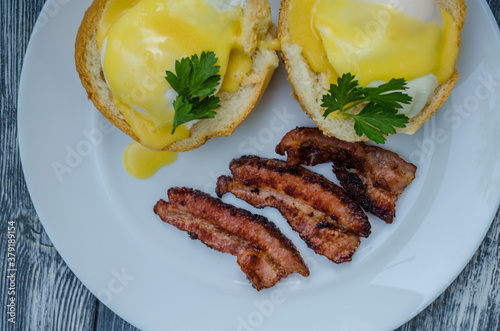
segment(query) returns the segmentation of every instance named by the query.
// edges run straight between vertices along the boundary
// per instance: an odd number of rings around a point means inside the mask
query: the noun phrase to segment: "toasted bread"
[[[322,96],[328,93],[329,83],[326,73],[315,73],[302,53],[302,48],[298,45],[293,43],[290,33],[288,16],[291,6],[291,0],[282,0],[279,19],[278,34],[281,45],[282,55],[288,75],[288,79],[293,88],[293,96],[299,103],[301,107],[323,132],[327,135],[351,142],[368,140],[365,135],[361,137],[357,135],[354,129],[354,120],[350,118],[337,118],[333,116],[323,117],[324,109],[321,105]],[[425,122],[444,104],[458,80],[459,75],[455,67],[454,72],[448,80],[437,87],[422,110],[412,118],[405,128],[398,128],[397,133],[413,134]],[[466,13],[466,6],[464,0],[438,0],[439,6],[451,15],[460,33],[463,29]],[[459,47],[461,40],[460,34],[457,41]]]
[[[271,20],[271,9],[267,0],[246,0],[243,6],[244,16],[243,34],[244,44],[244,50],[253,60],[252,69],[245,77],[239,89],[235,92],[218,92],[221,107],[217,109],[215,117],[211,119],[198,120],[191,128],[189,137],[174,142],[163,147],[162,150],[177,151],[187,151],[198,147],[206,142],[210,138],[218,136],[231,135],[236,128],[249,114],[257,104],[278,64],[277,51],[260,46],[258,41],[265,41],[269,42],[276,36],[276,29]],[[75,45],[75,63],[83,86],[86,90],[89,98],[100,112],[112,123],[136,141],[141,142],[114,103],[112,92],[106,82],[101,63],[101,56],[96,38],[98,24],[102,17],[106,7],[110,0],[95,0],[88,9],[85,14],[77,35]]]

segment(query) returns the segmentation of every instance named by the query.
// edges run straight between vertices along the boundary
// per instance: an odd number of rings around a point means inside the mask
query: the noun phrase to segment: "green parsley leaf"
[[[345,113],[345,115],[354,119],[355,123],[354,128],[359,137],[365,134],[367,138],[378,144],[382,144],[385,143],[385,136],[396,133],[395,127],[405,127],[409,120],[409,118],[403,114],[398,114],[397,109],[389,109],[382,106],[369,102],[359,114],[355,114]]]
[[[354,79],[354,75],[347,73],[337,79],[337,85],[331,83],[329,94],[324,95],[322,101],[322,106],[327,108],[323,115],[326,118],[331,112],[337,111],[344,112],[346,106],[361,99],[363,96],[362,92],[358,86],[358,81]]]
[[[197,55],[195,55],[191,58],[193,68],[189,86],[191,95],[191,97],[203,97],[208,96],[214,93],[221,77],[218,74],[220,66],[216,66],[217,59],[214,52],[207,53],[203,52],[199,60]]]
[[[172,135],[175,130],[180,124],[188,122],[196,119],[196,115],[192,112],[193,106],[188,99],[183,96],[179,95],[175,100],[173,104],[175,111]]]
[[[377,87],[360,87],[352,74],[348,73],[338,78],[337,85],[331,83],[329,92],[323,96],[321,106],[326,108],[323,115],[325,118],[332,113],[338,111],[341,115],[353,118],[355,122],[354,128],[358,136],[366,135],[367,138],[378,144],[385,144],[385,136],[396,133],[396,127],[404,128],[409,121],[409,119],[406,115],[398,113],[398,109],[403,108],[403,104],[409,104],[413,98],[403,92],[407,87],[404,79],[392,79],[388,82]],[[348,110],[361,104],[365,104],[362,109],[358,114],[349,113]]]
[[[406,83],[404,79],[392,79],[387,83],[383,84],[377,87],[372,87],[362,88],[362,93],[365,97],[364,101],[371,101],[382,106],[389,108],[399,109],[403,108],[403,104],[410,104],[412,99],[410,96],[400,91],[407,89]]]
[[[222,76],[218,74],[220,67],[216,66],[217,58],[214,52],[202,52],[199,58],[196,54],[190,57],[183,58],[175,63],[175,73],[166,70],[166,80],[178,94],[173,104],[175,112],[172,133],[173,134],[178,126],[182,124],[193,120],[200,119],[213,118],[216,113],[214,110],[220,107],[220,98],[213,96]]]
[[[172,135],[178,126],[182,124],[193,120],[213,118],[216,113],[214,110],[220,107],[220,99],[214,96],[210,96],[202,99],[198,98],[189,99],[183,96],[178,96],[175,100],[173,104],[175,112],[173,123]]]

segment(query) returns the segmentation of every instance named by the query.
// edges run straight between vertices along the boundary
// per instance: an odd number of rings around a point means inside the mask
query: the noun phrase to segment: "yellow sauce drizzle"
[[[159,169],[176,161],[178,155],[174,152],[164,151],[155,151],[147,148],[135,141],[128,145],[123,154],[123,164],[128,173],[134,177],[140,179],[146,179],[152,177]]]

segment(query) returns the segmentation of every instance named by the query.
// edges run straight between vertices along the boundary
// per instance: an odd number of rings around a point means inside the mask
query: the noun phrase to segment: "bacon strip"
[[[301,167],[294,166],[279,160],[260,158],[256,156],[246,156],[239,159],[232,160],[229,167],[233,177],[223,176],[219,177],[216,191],[219,197],[228,191],[258,208],[270,206],[278,209],[291,226],[316,253],[324,255],[333,262],[338,263],[351,261],[353,255],[360,242],[359,236],[366,237],[370,234],[370,225],[366,216],[358,205],[349,197],[345,191],[322,176],[313,173]]]
[[[200,191],[188,188],[171,188],[168,192],[169,201],[159,200],[153,210],[163,221],[176,227],[180,230],[188,232],[191,239],[198,239],[211,248],[237,256],[237,261],[240,267],[254,287],[258,290],[270,287],[289,274],[297,272],[306,278],[309,274],[308,267],[291,241],[272,223],[263,217],[225,203],[220,200]]]
[[[403,160],[397,154],[379,147],[367,145],[363,143],[352,143],[343,141],[333,137],[327,137],[318,128],[296,128],[285,135],[280,143],[276,148],[276,152],[281,155],[287,154],[288,163],[295,164],[313,165],[329,162],[333,162],[333,171],[342,185],[353,199],[357,201],[366,211],[375,215],[388,223],[392,223],[395,216],[395,204],[399,196],[403,191],[415,178],[416,166]]]

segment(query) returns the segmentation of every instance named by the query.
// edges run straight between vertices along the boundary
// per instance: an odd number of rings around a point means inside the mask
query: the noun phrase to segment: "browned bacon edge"
[[[188,188],[170,188],[168,192],[169,201],[159,200],[153,210],[164,221],[188,233],[191,239],[198,239],[210,248],[236,255],[238,264],[254,287],[258,290],[270,287],[289,274],[297,272],[306,277],[309,275],[309,270],[293,243],[271,222],[264,217],[225,203],[220,200],[200,191]]]
[[[301,167],[291,165],[283,161],[272,159],[266,159],[255,156],[246,156],[231,161],[230,168],[233,178],[225,176],[219,177],[216,191],[219,197],[225,193],[230,192],[254,206],[260,208],[271,206],[279,210],[291,226],[316,253],[324,255],[334,262],[339,263],[350,261],[353,254],[360,242],[359,236],[367,237],[370,232],[370,225],[366,216],[361,209],[347,194],[344,190],[321,176]]]
[[[388,223],[392,223],[395,216],[395,204],[399,196],[415,177],[416,166],[403,160],[397,154],[377,146],[371,146],[361,142],[356,143],[346,142],[333,137],[326,136],[317,128],[296,128],[285,135],[275,149],[279,155],[287,155],[287,161],[292,164],[314,165],[329,162],[333,162],[333,171],[341,184],[353,199],[357,201],[366,211],[371,213]]]

